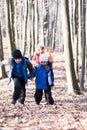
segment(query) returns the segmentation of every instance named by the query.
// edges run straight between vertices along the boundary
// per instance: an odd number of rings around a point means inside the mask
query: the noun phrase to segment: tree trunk
[[[2,36],[1,27],[1,23],[0,25],[0,60],[1,62],[4,58],[3,49]],[[7,77],[4,65],[1,69],[0,67],[0,78],[4,78]]]
[[[64,29],[63,30],[64,45],[65,60],[66,66],[66,73],[67,79],[68,89],[68,93],[70,94],[74,94],[72,93],[77,94],[81,94],[78,84],[76,78],[74,66],[73,57],[72,51],[71,38],[70,30],[69,17],[69,16],[68,1],[62,0],[62,15],[64,20],[63,21],[62,25]]]
[[[8,25],[8,32],[10,43],[8,43],[9,45],[9,55],[11,56],[14,49],[16,48],[14,38],[15,37],[14,34],[14,21],[13,23],[14,19],[14,13],[13,9],[14,11],[13,7],[14,9],[13,2],[14,1],[6,0],[7,8],[7,19],[8,23],[7,21]],[[11,11],[12,11],[12,12],[11,13]]]
[[[85,15],[86,17],[85,10],[85,0],[82,0],[82,66],[81,73],[80,86],[81,89],[84,90],[84,83],[85,69],[85,53],[86,43],[86,39],[85,34],[86,36],[85,31],[86,31],[85,24]]]

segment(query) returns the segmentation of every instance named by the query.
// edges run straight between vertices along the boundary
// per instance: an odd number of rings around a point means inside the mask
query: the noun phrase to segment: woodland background
[[[64,68],[62,73],[65,73],[64,78],[61,78],[68,84],[66,85],[67,91],[69,96],[74,94],[82,96],[85,92],[86,94],[87,75],[87,30],[87,1],[85,0],[53,0],[55,1],[47,0],[0,0],[0,61],[1,61],[12,56],[12,51],[16,48],[20,49],[22,52],[22,54],[30,58],[31,61],[31,59],[35,50],[35,47],[39,44],[37,43],[42,43],[49,48],[54,56],[55,60],[54,61],[54,70],[58,71],[59,72],[57,64],[57,62],[60,62],[59,57],[62,52],[63,58],[64,59],[60,59],[64,62],[63,66]],[[8,66],[5,66],[5,67],[0,68],[0,80],[2,86],[6,77],[7,80]],[[55,73],[56,76],[55,81],[57,85],[59,89],[58,83],[58,73]],[[1,100],[1,110],[5,109],[5,106],[2,105],[4,101]],[[61,63],[60,71],[62,71],[62,61]],[[82,102],[86,101],[86,95],[85,96],[85,100]],[[82,107],[79,104],[78,108]],[[74,102],[72,99],[70,102]],[[59,92],[61,91],[60,87]],[[61,73],[59,73],[59,75],[61,75]],[[84,107],[86,108],[85,104]],[[74,127],[72,130],[75,129]]]

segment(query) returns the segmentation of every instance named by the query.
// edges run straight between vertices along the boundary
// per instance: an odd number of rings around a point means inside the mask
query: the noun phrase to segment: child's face
[[[18,65],[20,63],[22,59],[21,58],[17,58],[16,60],[15,58],[15,61]]]
[[[48,63],[45,61],[39,63],[43,65],[44,65],[44,66]]]
[[[41,48],[40,49],[40,53],[44,53],[44,47],[43,47]]]

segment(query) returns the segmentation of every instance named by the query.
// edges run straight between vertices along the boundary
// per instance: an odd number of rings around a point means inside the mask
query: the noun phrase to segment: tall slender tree
[[[85,5],[85,0],[82,0],[82,29],[81,27],[82,33],[82,66],[81,73],[80,86],[81,89],[84,90],[84,83],[85,69],[85,56],[86,42],[86,38],[85,29],[86,31],[85,24],[86,19],[85,21],[86,18],[85,15],[86,17],[85,11],[85,7],[86,3]]]
[[[0,25],[0,60],[1,62],[4,58],[3,47],[2,36],[1,27],[1,23]],[[6,71],[4,65],[1,69],[0,67],[0,77],[5,78],[7,76]]]
[[[71,94],[75,93],[76,94],[81,94],[78,84],[75,73],[73,58],[72,48],[71,41],[70,27],[69,16],[69,7],[68,2],[70,1],[66,0],[68,1],[62,0],[62,15],[64,20],[62,24],[63,28],[63,32],[64,44],[65,61],[66,65],[66,73],[67,79],[68,89],[68,93]]]
[[[14,36],[15,38],[14,33],[14,8],[13,10],[14,7],[13,0],[12,1],[10,0],[6,0],[6,4],[7,14],[7,20],[8,28],[7,26],[8,30],[8,32],[9,36],[8,34],[9,38],[9,42],[11,42],[7,44],[9,44],[9,50],[10,54],[8,55],[11,55],[13,50],[16,48],[15,43]]]

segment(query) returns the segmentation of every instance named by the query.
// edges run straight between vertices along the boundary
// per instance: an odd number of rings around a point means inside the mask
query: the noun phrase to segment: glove
[[[9,85],[11,81],[11,78],[9,78],[7,85]]]
[[[26,83],[25,85],[27,88],[28,84],[28,83]]]
[[[49,70],[48,75],[48,83],[50,87],[52,84],[51,76],[51,72]]]
[[[0,64],[1,67],[4,65],[1,61]]]

